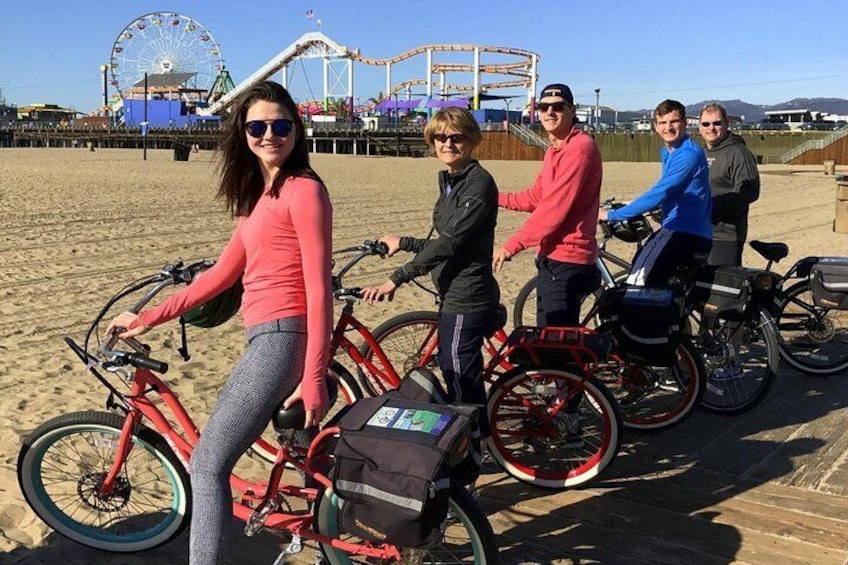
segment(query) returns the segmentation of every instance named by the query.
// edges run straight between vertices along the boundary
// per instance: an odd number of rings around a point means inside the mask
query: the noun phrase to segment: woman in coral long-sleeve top
[[[191,565],[231,562],[224,553],[230,545],[227,536],[232,518],[232,497],[228,479],[236,462],[268,424],[276,407],[283,401],[287,406],[304,401],[307,427],[317,425],[328,409],[328,395],[325,381],[332,319],[331,258],[331,207],[325,186],[309,164],[304,125],[288,92],[279,84],[264,81],[247,91],[236,104],[221,144],[220,183],[218,192],[239,222],[216,264],[192,284],[155,307],[137,315],[127,312],[115,317],[108,329],[120,328],[122,338],[138,335],[209,300],[241,278],[244,288],[241,311],[249,345],[220,393],[190,461],[193,502],[190,542]]]

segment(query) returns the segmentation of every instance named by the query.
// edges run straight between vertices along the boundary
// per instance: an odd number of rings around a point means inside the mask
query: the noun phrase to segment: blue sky
[[[114,41],[124,27],[148,12],[171,11],[190,16],[208,29],[220,45],[226,66],[237,84],[304,33],[318,30],[314,20],[321,19],[321,30],[332,39],[371,58],[390,57],[424,44],[453,43],[515,47],[540,53],[540,85],[562,81],[570,85],[579,104],[594,105],[596,88],[600,88],[600,104],[623,110],[651,108],[664,98],[675,98],[687,105],[709,99],[738,99],[757,104],[774,104],[798,97],[848,97],[848,28],[845,24],[846,3],[837,0],[775,1],[732,0],[690,1],[605,0],[577,2],[555,0],[421,1],[399,0],[366,1],[320,0],[193,0],[105,2],[101,0],[3,0],[0,21],[0,90],[7,101],[21,105],[35,102],[54,103],[88,112],[100,104],[100,65],[108,63]],[[298,100],[321,96],[321,71],[319,61],[313,60],[293,68],[290,88]],[[385,89],[385,74],[380,68],[355,65],[355,94],[364,100]],[[427,74],[423,55],[395,67],[394,76],[399,79]],[[437,55],[436,62],[472,62],[469,54]],[[314,10],[313,21],[305,18],[308,9]]]

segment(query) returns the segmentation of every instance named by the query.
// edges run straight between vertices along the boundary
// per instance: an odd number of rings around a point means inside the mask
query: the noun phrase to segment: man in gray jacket
[[[760,191],[760,180],[756,161],[742,137],[730,131],[726,110],[720,103],[710,103],[700,111],[699,130],[706,143],[706,154],[709,167],[709,179],[713,202],[712,213],[713,235],[713,245],[709,258],[709,265],[741,265],[742,253],[747,236],[749,205],[758,199]]]

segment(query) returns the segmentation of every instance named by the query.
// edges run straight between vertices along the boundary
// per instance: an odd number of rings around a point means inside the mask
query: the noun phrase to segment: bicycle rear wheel
[[[646,432],[660,431],[678,424],[692,414],[704,393],[706,381],[703,361],[693,345],[684,335],[677,349],[677,363],[670,367],[656,367],[632,363],[617,357],[615,362],[600,366],[594,375],[605,384],[618,403],[625,428]]]
[[[189,478],[182,464],[163,438],[153,430],[142,426],[132,437],[132,449],[111,493],[102,493],[99,487],[110,471],[121,435],[124,419],[116,414],[88,411],[63,415],[42,424],[26,438],[19,455],[17,465],[18,482],[27,502],[41,519],[60,534],[88,547],[111,552],[134,552],[150,549],[168,542],[180,533],[189,523],[191,508],[191,491]]]
[[[452,517],[445,520],[442,527],[442,542],[434,547],[423,549],[401,549],[405,562],[438,565],[458,564],[496,565],[498,561],[498,553],[494,535],[488,520],[467,490],[454,484],[451,488],[449,506]],[[317,519],[317,529],[321,534],[351,543],[362,542],[357,537],[345,533],[340,521],[341,511],[344,502],[335,495],[331,489],[326,489],[321,499]],[[357,563],[374,563],[373,558],[348,554],[327,544],[321,544],[326,560],[333,565],[349,565]]]
[[[751,409],[763,400],[774,383],[779,363],[779,355],[773,320],[768,312],[762,308],[753,319],[741,322],[733,322],[721,320],[699,320],[690,316],[693,326],[693,343],[703,358],[707,373],[706,389],[700,405],[709,412],[725,415],[735,415]]]
[[[541,368],[530,370],[516,368],[502,376],[490,389],[487,405],[491,436],[487,441],[491,455],[510,475],[526,483],[549,488],[568,488],[586,484],[600,474],[614,459],[620,447],[622,426],[617,404],[608,390],[600,383],[589,377],[582,377],[564,370]],[[579,399],[579,406],[572,406],[575,399]],[[571,414],[566,414],[566,404],[570,410]]]
[[[848,368],[848,310],[836,310],[819,307],[814,304],[809,280],[802,280],[786,290],[774,316],[779,337],[779,347],[782,358],[796,370],[812,375],[826,376],[844,373]]]

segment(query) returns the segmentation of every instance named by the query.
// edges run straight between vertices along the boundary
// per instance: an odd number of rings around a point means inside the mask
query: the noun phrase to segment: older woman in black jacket
[[[403,251],[416,253],[410,261],[396,270],[384,284],[363,289],[363,298],[372,303],[384,297],[390,299],[400,285],[429,272],[440,295],[438,362],[451,400],[483,405],[486,401],[483,382],[478,378],[483,366],[481,350],[485,335],[490,331],[499,304],[499,289],[492,271],[492,257],[498,208],[498,192],[494,179],[471,155],[482,139],[479,126],[471,113],[463,109],[451,107],[441,110],[432,117],[424,131],[425,140],[433,149],[435,156],[448,167],[438,175],[439,194],[433,213],[433,228],[426,239],[388,234],[379,239],[388,246],[388,256]]]

